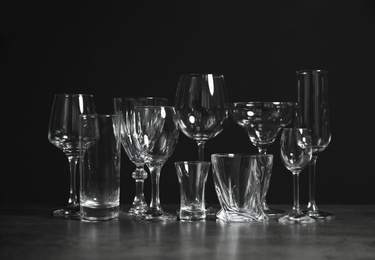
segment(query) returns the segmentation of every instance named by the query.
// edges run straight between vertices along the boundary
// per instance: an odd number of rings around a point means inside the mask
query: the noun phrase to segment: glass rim
[[[93,94],[81,93],[57,93],[59,94],[55,94],[55,96],[59,96],[72,97],[86,96],[93,97]]]
[[[168,108],[175,109],[175,107],[171,105],[137,105],[133,107],[135,108],[133,109],[146,108],[151,108],[149,109],[158,108]]]
[[[81,114],[80,113],[79,118],[93,118],[100,117],[104,118],[117,117],[121,117],[117,114]]]
[[[184,161],[175,161],[174,163],[175,165],[180,164],[192,164],[196,165],[198,164],[209,165],[212,163],[208,161],[191,160],[186,160]]]
[[[226,103],[230,105],[243,104],[252,104],[256,105],[265,104],[271,104],[278,105],[283,104],[294,105],[298,102],[286,101],[238,101],[236,102],[232,102]]]
[[[253,158],[264,157],[273,157],[273,154],[267,153],[268,154],[251,153],[215,153],[210,155],[212,156],[210,157],[217,157],[228,158],[232,158],[236,156],[245,157],[250,157],[248,158],[255,157]]]
[[[306,130],[311,131],[311,129],[307,127],[285,127],[281,130],[283,131],[288,130],[294,130],[292,129],[299,130]]]
[[[203,77],[208,75],[212,75],[214,77],[224,77],[224,75],[219,73],[185,73],[187,74],[182,74],[181,73],[180,78],[185,77]]]
[[[162,97],[145,96],[137,96],[133,97],[121,96],[122,97],[118,96],[120,97],[114,97],[115,100],[163,100],[168,101],[168,98]]]
[[[324,69],[304,69],[300,70],[297,70],[296,73],[299,74],[310,74],[315,72],[316,73],[328,73],[328,70]]]

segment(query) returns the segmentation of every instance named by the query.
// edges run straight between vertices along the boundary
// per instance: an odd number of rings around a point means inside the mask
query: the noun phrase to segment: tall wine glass
[[[144,156],[146,164],[150,171],[152,188],[151,195],[151,200],[149,208],[144,214],[138,215],[139,219],[155,221],[164,220],[175,220],[178,216],[164,212],[160,204],[159,189],[159,182],[161,170],[164,164],[173,153],[177,144],[179,135],[179,129],[177,121],[177,115],[174,107],[168,106],[136,106],[134,112],[134,117],[135,127],[132,136],[137,148],[141,153]]]
[[[280,141],[280,148],[281,158],[284,165],[288,170],[292,172],[293,176],[293,191],[294,202],[292,211],[286,215],[278,219],[279,222],[288,223],[308,223],[315,222],[315,220],[301,211],[299,203],[299,174],[309,163],[311,161],[312,155],[311,136],[310,129],[306,128],[283,128]]]
[[[245,130],[249,137],[252,144],[257,147],[260,154],[267,154],[267,149],[275,140],[280,130],[291,122],[293,118],[293,113],[295,104],[292,102],[237,102],[228,104],[229,113],[233,120]],[[263,209],[267,216],[272,217],[286,212],[280,209],[273,209],[269,208],[266,202],[266,196],[269,186],[270,176],[261,176],[265,178],[262,182],[263,183],[262,190]]]
[[[95,106],[93,96],[89,94],[55,94],[50,118],[48,134],[48,138],[50,142],[65,153],[69,161],[70,173],[70,187],[68,204],[63,208],[54,211],[53,216],[72,218],[79,218],[79,203],[76,188],[76,170],[79,157],[79,127],[78,120],[80,114],[95,114]]]
[[[320,211],[316,205],[315,194],[316,172],[316,163],[318,155],[327,148],[331,140],[331,136],[329,115],[328,92],[328,71],[324,70],[299,70],[297,73],[298,107],[296,115],[296,126],[310,128],[312,136],[313,156],[309,166],[309,202],[307,208],[307,214],[312,217],[319,219],[330,219],[334,218],[334,214],[328,212]]]
[[[198,148],[198,157],[200,161],[204,161],[204,149],[206,141],[213,138],[222,132],[225,119],[227,114],[226,109],[226,89],[223,75],[215,74],[186,74],[180,76],[176,93],[175,103],[175,107],[178,117],[179,127],[184,134],[197,142]]]
[[[114,97],[114,112],[120,115],[121,128],[121,143],[130,161],[135,164],[135,170],[133,171],[132,176],[135,180],[135,195],[131,209],[126,213],[133,214],[142,214],[148,210],[148,205],[145,199],[144,192],[144,181],[147,177],[148,174],[144,168],[145,162],[143,157],[136,147],[131,137],[131,132],[133,131],[134,125],[132,118],[135,106],[154,105],[167,105],[169,101],[165,98],[153,97]]]

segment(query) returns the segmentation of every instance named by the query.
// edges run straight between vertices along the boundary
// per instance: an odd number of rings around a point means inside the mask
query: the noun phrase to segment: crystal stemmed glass
[[[292,102],[237,102],[228,104],[229,113],[233,120],[245,130],[249,137],[252,144],[257,147],[260,154],[267,154],[267,149],[275,140],[279,131],[291,122],[293,118],[293,113],[295,104]],[[269,208],[266,202],[266,196],[269,186],[269,179],[263,180],[262,195],[263,209],[266,215],[270,217],[285,213],[285,211],[280,209],[273,209]]]
[[[323,151],[324,151],[331,141],[331,136],[329,115],[328,92],[328,71],[324,70],[298,70],[297,75],[298,103],[295,124],[298,127],[305,127],[311,129],[312,138],[313,156],[309,166],[309,202],[307,208],[307,214],[312,217],[319,219],[330,219],[334,218],[334,214],[328,212],[320,211],[317,206],[315,198],[316,168],[316,163],[318,155]]]
[[[292,211],[286,215],[278,219],[279,222],[286,223],[311,223],[316,221],[309,216],[304,214],[301,210],[299,204],[299,175],[302,170],[308,165],[311,160],[312,156],[311,136],[310,129],[306,128],[283,128],[280,141],[280,152],[282,161],[284,165],[288,170],[292,172],[293,176],[293,192],[294,202]]]
[[[79,218],[79,203],[76,188],[76,174],[77,164],[79,157],[79,126],[78,121],[80,114],[95,114],[95,106],[93,96],[89,94],[55,94],[50,117],[48,134],[48,138],[51,143],[64,152],[68,159],[70,168],[70,186],[68,203],[64,208],[53,211],[54,216],[73,218]]]
[[[165,98],[157,97],[114,97],[114,112],[120,115],[121,128],[121,141],[123,148],[131,162],[135,164],[135,169],[132,174],[133,179],[135,179],[135,195],[132,206],[128,212],[123,212],[121,213],[136,214],[140,214],[146,212],[148,209],[148,205],[145,199],[144,192],[144,181],[147,177],[148,174],[144,168],[145,162],[143,157],[136,147],[131,137],[131,133],[134,126],[132,119],[135,106],[156,105],[167,105],[169,101]]]
[[[223,75],[215,74],[185,74],[180,76],[178,83],[175,100],[175,107],[178,117],[179,127],[184,134],[197,142],[198,148],[198,157],[200,161],[204,161],[204,149],[206,141],[213,138],[223,131],[223,124],[227,116],[226,107],[226,89]]]
[[[171,220],[176,220],[178,216],[164,212],[160,204],[159,189],[159,182],[161,170],[164,164],[173,153],[178,141],[179,133],[179,129],[177,121],[177,115],[174,107],[168,106],[136,106],[134,112],[134,120],[135,126],[132,133],[132,136],[137,148],[141,153],[144,156],[146,164],[150,171],[151,183],[151,200],[149,208],[146,212],[136,217],[135,219],[156,221]]]

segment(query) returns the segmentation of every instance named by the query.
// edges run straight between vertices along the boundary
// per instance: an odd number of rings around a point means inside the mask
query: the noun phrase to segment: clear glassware
[[[77,195],[76,176],[77,163],[79,158],[79,128],[78,119],[80,114],[95,114],[95,107],[93,95],[87,94],[55,94],[50,117],[48,133],[48,140],[54,145],[65,153],[69,161],[70,173],[70,184],[68,204],[63,208],[53,211],[54,216],[70,218],[79,218],[79,203]]]
[[[135,164],[135,169],[132,174],[132,176],[135,181],[135,196],[131,208],[126,212],[121,211],[121,213],[126,213],[132,215],[145,213],[149,208],[144,195],[144,181],[148,175],[147,171],[144,169],[145,163],[143,156],[136,147],[131,137],[131,133],[134,129],[134,125],[132,118],[135,106],[156,105],[168,105],[168,99],[160,97],[115,97],[113,101],[114,103],[114,113],[120,115],[121,128],[121,143],[130,161]]]
[[[315,192],[316,174],[316,162],[319,154],[327,148],[331,140],[331,135],[329,114],[328,91],[328,71],[324,70],[300,70],[296,72],[297,76],[298,102],[295,124],[296,127],[305,127],[310,129],[312,136],[313,156],[309,166],[309,202],[307,206],[307,213],[308,215],[317,219],[334,219],[334,214],[329,212],[325,212],[318,209],[316,202]]]
[[[231,116],[233,120],[245,130],[249,137],[252,144],[257,147],[260,154],[267,154],[267,149],[275,140],[280,130],[286,126],[292,121],[293,117],[295,103],[291,102],[236,102],[228,104],[229,115]],[[266,196],[269,186],[271,173],[268,180],[263,180],[262,195],[263,209],[267,216],[272,217],[285,213],[285,210],[269,208],[266,201]]]
[[[180,76],[176,93],[175,102],[175,107],[178,117],[179,127],[184,134],[197,142],[198,148],[198,157],[199,161],[204,161],[204,149],[206,141],[213,138],[223,131],[223,124],[227,117],[226,102],[227,97],[224,76],[217,74],[185,74]]]
[[[294,202],[292,211],[286,215],[278,219],[279,222],[286,223],[310,223],[315,222],[315,220],[301,211],[299,203],[299,175],[302,170],[308,165],[311,160],[312,156],[311,136],[310,129],[306,128],[283,128],[280,141],[280,152],[282,161],[284,165],[288,170],[292,172],[293,176],[293,192]]]
[[[173,106],[139,106],[135,108],[133,117],[135,125],[132,136],[137,148],[144,157],[146,164],[150,171],[152,188],[151,193],[151,200],[149,208],[145,213],[136,216],[136,219],[142,220],[153,221],[176,220],[178,216],[166,212],[161,208],[159,193],[159,183],[161,170],[164,164],[173,153],[177,144],[179,135],[179,129],[177,121],[177,114]]]

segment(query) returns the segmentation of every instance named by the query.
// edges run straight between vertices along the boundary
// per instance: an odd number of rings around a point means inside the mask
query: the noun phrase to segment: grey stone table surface
[[[162,223],[136,221],[122,214],[118,220],[112,221],[90,223],[67,219],[57,218],[51,216],[52,207],[40,205],[15,205],[7,206],[1,205],[0,210],[0,259],[126,259],[370,259],[375,260],[375,205],[320,205],[320,209],[335,213],[335,219],[327,221],[320,221],[310,224],[282,224],[273,219],[263,223],[227,223],[220,220],[207,220],[203,222],[189,223],[177,221]],[[177,210],[177,205],[168,205],[162,207],[170,212]],[[291,205],[270,205],[279,208],[290,209]]]

